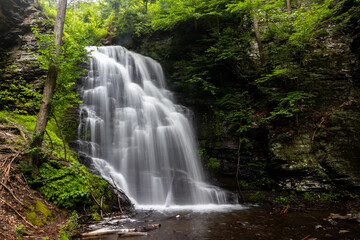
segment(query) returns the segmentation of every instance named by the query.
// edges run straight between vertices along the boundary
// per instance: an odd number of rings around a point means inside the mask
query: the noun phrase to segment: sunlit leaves
[[[65,36],[69,36],[79,42],[85,43],[89,45],[97,44],[104,37],[108,34],[108,29],[113,18],[113,14],[111,12],[108,16],[104,17],[102,13],[101,5],[98,3],[94,3],[90,4],[86,3],[79,3],[76,10],[68,10],[66,17],[65,26]]]

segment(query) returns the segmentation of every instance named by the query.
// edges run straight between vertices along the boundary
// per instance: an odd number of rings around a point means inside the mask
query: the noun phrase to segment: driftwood
[[[125,237],[140,236],[146,236],[149,234],[146,232],[121,232],[123,233],[118,233],[118,236],[121,237]]]
[[[101,208],[100,213],[102,219],[103,217],[103,209],[102,211],[103,205],[103,196],[101,196],[100,206]]]
[[[119,189],[118,189],[116,184],[112,176],[110,174],[110,178],[112,179],[114,186],[118,193],[115,195],[117,195],[118,205],[119,208],[121,213],[123,214],[123,210],[122,209],[119,195],[120,193]]]
[[[134,232],[137,230],[135,229],[117,229],[113,230],[105,229],[99,229],[97,230],[81,234],[82,237],[97,236],[107,235],[112,234],[118,234],[125,233]]]
[[[102,214],[103,213],[107,213],[103,210],[102,206],[102,202],[101,205],[96,199],[91,190],[90,193],[94,201],[100,209],[101,216]]]
[[[100,236],[114,234],[118,234],[120,238],[121,237],[138,236],[146,236],[148,231],[154,230],[160,228],[161,226],[161,224],[148,224],[147,226],[139,227],[135,229],[117,229],[113,230],[105,229],[100,229],[93,231],[81,234],[82,237],[87,237]]]
[[[349,214],[343,215],[332,213],[330,213],[329,217],[325,220],[331,220],[329,219],[338,220],[342,220],[355,221],[360,222],[360,218],[355,214]]]

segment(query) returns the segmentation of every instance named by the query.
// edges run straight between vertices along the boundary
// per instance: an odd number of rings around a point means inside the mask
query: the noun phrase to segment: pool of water
[[[170,209],[144,210],[138,209],[136,215],[132,217],[117,216],[109,218],[106,218],[102,221],[88,225],[84,228],[84,232],[102,228],[111,229],[130,229],[157,223],[161,224],[161,228],[148,232],[148,236],[133,237],[130,239],[163,240],[177,240],[194,239],[198,240],[221,239],[242,239],[246,240],[271,239],[303,240],[326,239],[360,239],[360,227],[359,223],[341,220],[342,221],[327,220],[331,212],[330,210],[316,211],[301,211],[290,208],[283,214],[281,214],[282,208],[271,208],[260,206],[231,206],[233,207],[215,208],[180,208]],[[119,239],[116,234],[99,237],[87,237],[82,239],[114,240]]]

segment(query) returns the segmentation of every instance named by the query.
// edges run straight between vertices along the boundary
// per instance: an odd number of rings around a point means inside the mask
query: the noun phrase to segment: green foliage
[[[75,9],[70,9],[67,11],[64,30],[65,32],[65,37],[64,41],[70,41],[69,45],[73,48],[79,48],[75,44],[80,44],[82,48],[87,45],[96,45],[100,44],[101,39],[109,34],[108,29],[113,19],[113,14],[111,13],[106,16],[105,17],[102,13],[103,8],[100,2],[94,2],[90,3],[82,1],[79,1]],[[70,50],[74,51],[73,49]]]
[[[38,189],[44,194],[44,196],[48,199],[52,201],[56,204],[68,208],[73,208],[78,205],[82,203],[83,199],[89,194],[87,189],[88,185],[88,180],[85,175],[86,174],[81,174],[79,170],[64,166],[62,166],[56,161],[50,161],[42,164],[39,169],[39,179],[35,179],[35,182],[39,182],[42,186]]]
[[[94,212],[91,216],[91,220],[96,221],[100,221],[102,219],[100,215],[96,212]]]
[[[57,126],[54,120],[52,118],[48,123],[46,129],[48,134],[44,134],[44,138],[45,144],[49,147],[45,151],[49,151],[55,156],[59,158],[64,157],[64,149],[62,140]],[[4,118],[11,122],[15,124],[23,131],[25,135],[30,136],[32,135],[36,124],[36,120],[37,120],[36,116],[30,115],[25,115],[14,112],[0,111],[0,119]],[[28,153],[37,151],[42,150],[37,148],[29,148],[26,152]],[[28,167],[26,171],[27,173],[30,169]],[[71,159],[74,160],[74,156],[71,156]],[[69,148],[66,143],[66,148],[69,149]]]
[[[331,201],[333,202],[338,201],[338,200],[340,196],[340,194],[339,193],[329,192],[327,193],[321,193],[320,198],[322,200]]]
[[[305,200],[309,201],[313,201],[317,199],[317,195],[315,194],[311,191],[306,191],[308,192],[305,192],[303,196]]]
[[[217,158],[212,157],[208,159],[207,167],[210,168],[211,168],[215,169],[220,167],[220,163],[218,162]]]
[[[236,134],[239,135],[246,132],[250,127],[253,118],[252,117],[253,112],[252,105],[252,101],[251,97],[248,92],[237,93],[231,93],[227,94],[220,100],[219,104],[221,108],[218,114],[222,116],[226,119],[230,120],[229,130],[234,129]],[[241,141],[246,141],[246,139],[242,137]],[[228,91],[231,92],[233,91]]]
[[[17,236],[18,236],[18,238],[22,240],[24,235],[27,233],[25,229],[24,230],[24,225],[23,224],[16,226],[16,227],[15,231]]]
[[[89,212],[97,211],[98,207],[95,204],[90,195],[91,190],[95,197],[100,199],[101,195],[104,196],[105,210],[108,206],[106,204],[112,201],[111,191],[107,182],[100,177],[96,175],[91,174],[87,168],[79,163],[74,154],[70,153],[70,162],[65,165],[60,164],[59,161],[52,160],[46,161],[39,167],[39,176],[35,179],[32,178],[32,168],[20,162],[20,167],[24,174],[33,187],[39,189],[45,197],[52,201],[56,204],[63,207],[73,209],[81,209],[85,203]],[[15,124],[27,135],[31,135],[36,123],[36,116],[18,114],[2,111],[0,114],[0,119],[7,119]],[[63,157],[63,144],[55,122],[52,120],[47,123],[47,131],[50,136],[53,147],[52,154],[59,158]],[[45,142],[50,148],[51,144],[47,134],[45,134]],[[29,151],[39,151],[39,149],[29,149]],[[32,213],[32,218],[37,219],[35,215]],[[46,157],[46,149],[43,157]],[[68,156],[66,160],[69,160],[69,154]],[[70,148],[66,146],[68,150]]]
[[[105,196],[105,202],[111,199],[111,191],[107,182],[100,177],[89,173],[86,167],[73,160],[70,166],[61,165],[58,161],[51,160],[42,164],[39,169],[39,177],[33,180],[33,185],[36,186],[45,197],[53,202],[57,205],[70,209],[80,209],[83,204],[88,205],[90,212],[98,210],[91,198],[91,192],[96,197],[100,198],[101,196]],[[104,204],[104,209],[108,208]]]
[[[286,77],[289,71],[288,69],[280,69],[279,67],[275,67],[275,68],[272,73],[266,74],[265,73],[262,77],[255,80],[256,83],[263,83],[275,78],[278,79],[280,77]]]
[[[70,240],[73,235],[74,235],[76,230],[80,228],[80,224],[78,222],[79,216],[77,212],[75,211],[73,211],[71,217],[68,219],[66,224],[60,227],[59,234],[58,232],[59,239],[64,240]]]
[[[78,2],[75,9],[68,9],[66,15],[63,40],[63,44],[60,50],[60,54],[56,55],[57,47],[54,42],[55,37],[54,33],[41,33],[36,26],[32,26],[32,32],[36,35],[38,44],[38,49],[34,56],[38,59],[41,69],[49,69],[50,66],[57,65],[57,78],[55,90],[52,102],[52,112],[62,125],[68,111],[81,102],[80,101],[74,85],[76,79],[88,71],[80,67],[80,63],[84,61],[87,57],[88,53],[84,48],[88,45],[100,44],[100,40],[109,34],[108,29],[112,20],[112,14],[106,17],[102,15],[101,6],[100,2],[93,3],[85,2]],[[42,6],[45,12],[49,15],[50,19],[56,15],[55,5],[48,1],[42,1]],[[70,124],[60,126],[70,128],[74,133],[74,124]],[[70,135],[68,131],[64,130],[65,134]]]
[[[310,201],[320,201],[318,200],[324,201],[328,201],[335,202],[339,200],[340,195],[341,194],[332,192],[314,193],[314,192],[310,190],[310,191],[305,192],[303,196],[305,200]]]
[[[274,202],[278,204],[281,204],[286,205],[292,203],[294,200],[294,195],[291,194],[287,196],[279,196],[274,199]]]
[[[280,99],[280,101],[277,107],[275,107],[274,111],[270,111],[270,116],[264,119],[265,120],[270,120],[280,116],[285,117],[290,117],[295,116],[293,115],[301,110],[301,103],[305,100],[314,97],[314,95],[300,91],[296,91],[294,92],[289,92],[286,97]]]
[[[266,193],[264,192],[257,191],[257,192],[249,194],[249,196],[247,198],[248,201],[253,202],[260,202],[265,200],[266,198]]]
[[[27,83],[20,77],[19,79],[13,80],[11,84],[8,84],[4,82],[0,83],[0,101],[2,104],[2,109],[8,111],[14,111],[17,113],[27,114],[29,110],[36,108],[40,105],[41,94],[34,90],[32,86]]]
[[[75,79],[85,73],[85,70],[79,70],[79,62],[84,61],[87,54],[85,47],[88,42],[81,42],[69,36],[65,38],[60,55],[56,57],[55,56],[56,47],[54,41],[54,34],[41,34],[36,26],[32,26],[32,30],[38,39],[38,54],[34,55],[40,63],[40,68],[47,69],[52,65],[58,63],[58,72],[56,86],[54,96],[52,102],[52,110],[59,114],[64,112],[80,102],[78,98],[78,94],[74,91],[73,85],[75,84]]]

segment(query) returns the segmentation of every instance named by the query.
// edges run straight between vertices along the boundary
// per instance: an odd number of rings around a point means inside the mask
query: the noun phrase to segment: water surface
[[[292,239],[297,240],[308,239],[360,239],[360,228],[358,223],[353,222],[329,220],[326,219],[329,215],[331,211],[327,210],[321,211],[296,211],[289,208],[285,214],[280,214],[282,208],[274,209],[265,207],[247,206],[248,207],[229,208],[210,210],[199,209],[159,210],[155,211],[143,210],[138,210],[138,214],[132,218],[123,219],[119,217],[108,218],[99,223],[87,226],[87,229],[107,228],[114,229],[135,228],[141,226],[145,226],[149,223],[161,223],[161,228],[148,232],[148,236],[133,237],[130,239],[173,240],[177,240],[194,239],[198,240],[213,239],[242,239],[246,240],[259,239]],[[117,235],[109,235],[104,237],[88,238],[86,239],[113,240],[118,239]]]

